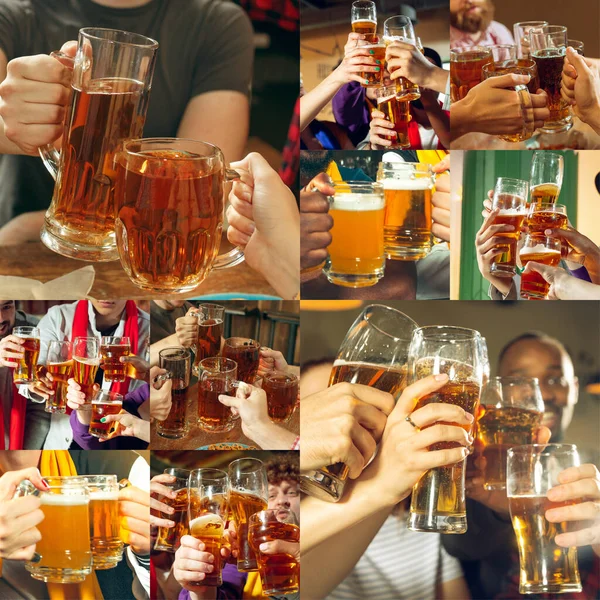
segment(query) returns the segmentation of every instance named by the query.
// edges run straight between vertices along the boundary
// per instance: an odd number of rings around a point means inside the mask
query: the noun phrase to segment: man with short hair
[[[487,46],[501,44],[507,44],[514,45],[514,40],[510,31],[505,25],[493,20],[495,11],[493,0],[450,0],[450,48],[465,48],[482,45]]]

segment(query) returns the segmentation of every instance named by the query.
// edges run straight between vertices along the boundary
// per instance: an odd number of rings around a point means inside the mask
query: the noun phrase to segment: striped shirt
[[[361,600],[365,598],[375,598],[379,600],[433,600],[438,597],[435,592],[441,583],[459,578],[463,575],[459,561],[446,553],[441,544],[441,534],[412,532],[406,528],[406,517],[389,516],[349,576],[328,595],[326,600]]]

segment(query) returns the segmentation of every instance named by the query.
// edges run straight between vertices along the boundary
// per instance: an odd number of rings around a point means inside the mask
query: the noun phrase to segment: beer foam
[[[220,516],[213,513],[206,513],[189,522],[189,529],[193,536],[194,530],[204,530],[209,527],[213,527],[216,531],[217,528],[224,529],[224,521]]]
[[[523,247],[520,251],[520,255],[535,254],[560,254],[561,252],[559,249],[549,248],[542,244],[538,244],[532,247]]]
[[[88,498],[81,495],[69,495],[46,493],[42,493],[40,496],[42,505],[64,506],[87,505],[88,503]]]
[[[118,492],[98,490],[99,491],[90,491],[89,496],[91,500],[112,500],[110,501],[118,500]]]
[[[431,178],[427,177],[414,178],[408,177],[406,178],[385,178],[379,182],[383,184],[384,190],[403,190],[410,191],[431,189],[433,185]]]
[[[74,360],[83,364],[85,364],[95,366],[99,366],[100,362],[100,358],[84,358],[76,357]]]
[[[347,193],[333,196],[332,210],[351,211],[367,211],[384,209],[385,201],[381,194],[372,194]]]
[[[498,216],[521,216],[525,214],[525,207],[523,206],[522,208],[502,209],[499,210]]]

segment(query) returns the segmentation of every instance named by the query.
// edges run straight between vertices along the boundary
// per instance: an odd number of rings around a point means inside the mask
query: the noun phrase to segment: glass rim
[[[430,340],[441,339],[444,334],[441,330],[445,330],[449,333],[452,331],[463,337],[460,341],[467,340],[476,340],[482,338],[481,332],[473,329],[458,326],[444,325],[427,325],[416,329],[413,336],[420,332],[424,335],[425,338]],[[431,332],[431,336],[426,335]]]
[[[217,356],[215,357],[208,357],[199,361],[199,368],[203,371],[205,371],[210,374],[226,374],[235,372],[238,368],[238,364],[235,360],[225,357]]]
[[[531,213],[538,212],[542,212],[542,210],[536,211],[533,210],[534,207],[548,207],[543,210],[545,213],[549,208],[553,208],[558,207],[565,209],[564,214],[567,214],[566,205],[560,203],[556,203],[545,201],[534,201],[530,203],[529,208]],[[556,212],[555,210],[551,212]]]
[[[27,333],[33,333],[37,332],[37,336],[39,339],[40,333],[39,328],[35,326],[18,326],[13,328],[11,333],[14,335],[19,336],[19,334],[25,335]],[[33,336],[27,336],[30,337],[35,337]]]
[[[537,21],[531,20],[533,21],[527,21],[519,22],[514,24],[513,27],[523,27],[527,26],[529,27],[534,25],[532,24],[539,24],[540,27],[548,24],[548,22],[546,21]]]
[[[192,486],[192,479],[202,473],[210,473],[214,476],[211,476],[206,477],[206,481],[212,481],[217,482],[224,481],[227,486],[229,480],[229,476],[227,472],[221,469],[214,468],[210,467],[200,467],[190,471],[188,479],[188,487],[193,488],[199,489],[202,484]]]
[[[414,162],[399,162],[381,161],[379,164],[381,168],[385,170],[387,169],[394,170],[397,168],[400,170],[409,170],[424,171],[433,173],[433,167],[430,163]]]
[[[225,306],[214,303],[202,303],[198,305],[198,309],[204,306],[209,308],[211,310],[221,309],[225,310]]]
[[[102,336],[101,339],[101,345],[105,345],[105,340],[114,340],[118,339],[123,341],[120,343],[115,343],[117,342],[112,343],[108,342],[111,345],[122,345],[131,344],[131,339],[127,336]],[[128,340],[125,343],[124,340]]]
[[[194,162],[198,162],[216,158],[220,158],[224,161],[224,157],[221,149],[217,146],[209,142],[189,138],[169,137],[153,137],[151,138],[133,138],[126,141],[122,144],[122,151],[131,156],[136,156],[148,161],[165,162],[163,161]],[[211,149],[211,153],[206,155],[197,156],[165,157],[156,157],[144,155],[144,150],[133,151],[129,147],[134,144],[138,144],[142,145],[149,144],[166,145],[173,146],[180,143],[199,145]]]
[[[188,481],[190,472],[190,470],[178,467],[168,467],[163,470],[163,474],[174,476],[176,478],[176,481],[174,482],[163,484],[164,485],[174,485],[177,481],[177,480],[182,481]],[[179,475],[174,472],[181,473]]]
[[[263,522],[261,518],[262,515],[270,514],[274,514],[275,518],[278,522],[286,522],[278,520],[275,516],[280,513],[285,513],[294,517],[294,523],[288,523],[286,524],[294,525],[298,526],[298,517],[296,513],[290,508],[280,507],[282,508],[268,508],[254,513],[249,517],[248,522],[249,524],[253,522],[258,523]]]
[[[368,304],[363,310],[359,316],[364,315],[364,321],[365,321],[378,332],[394,340],[410,341],[415,332],[419,329],[418,323],[401,311],[393,307],[382,304]],[[397,337],[383,330],[377,325],[370,321],[372,314],[368,313],[369,309],[375,309],[379,310],[383,309],[388,312],[392,312],[399,315],[408,322],[412,323],[415,327],[409,337]]]
[[[547,450],[552,453],[562,453],[567,454],[574,453],[578,453],[578,447],[574,444],[552,443],[545,444],[528,444],[512,446],[507,451],[509,455],[531,453],[532,450],[540,450],[542,453]]]
[[[488,384],[493,381],[501,381],[499,380],[508,381],[524,381],[536,383],[539,385],[539,380],[537,377],[519,376],[496,376],[488,378]]]
[[[181,347],[170,347],[164,348],[159,351],[159,358],[177,358],[184,359],[190,357],[190,352],[188,348]]]
[[[249,469],[240,469],[239,473],[251,473],[256,472],[260,470],[266,469],[264,462],[254,457],[241,457],[229,463],[228,468],[228,474],[233,470],[232,465],[235,465],[235,469],[243,462],[254,465],[254,467]],[[230,478],[231,481],[231,475]]]
[[[79,29],[79,34],[86,38],[106,42],[117,45],[132,46],[147,49],[156,49],[159,47],[159,43],[153,39],[141,34],[119,29],[96,27],[85,27]],[[102,33],[108,33],[108,32],[124,36],[130,36],[139,39],[139,42],[114,40],[102,36]]]
[[[249,344],[244,344],[243,347],[254,348],[258,347],[259,349],[262,347],[259,341],[251,338],[247,338],[238,336],[232,336],[225,339],[223,344],[233,348],[238,348],[241,346],[236,346],[230,343],[229,344],[230,340],[244,340],[253,343]]]
[[[75,477],[81,477],[87,481],[94,480],[98,477],[98,481],[106,480],[106,481],[111,483],[113,482],[118,485],[118,480],[116,474],[88,474],[84,475],[79,475]]]
[[[545,244],[551,241],[553,242],[553,246],[561,247],[562,243],[559,237],[558,238],[537,233],[527,233],[524,238],[524,242],[522,247],[520,249],[519,254],[528,254],[522,252],[523,248],[529,247],[527,245],[528,241],[541,241],[543,240]],[[550,250],[554,248],[546,248]]]
[[[59,489],[63,488],[72,489],[82,489],[89,497],[89,492],[84,477],[80,475],[72,476],[62,476],[50,475],[42,478],[46,483],[49,489]]]
[[[363,5],[366,7],[368,6],[370,7],[372,6],[376,8],[376,3],[372,0],[354,0],[352,4],[352,7]]]
[[[48,346],[57,345],[61,346],[64,345],[72,346],[72,342],[69,340],[51,340],[48,342]]]
[[[499,182],[507,183],[513,185],[520,185],[524,184],[529,185],[529,181],[527,180],[515,178],[507,177],[498,177],[496,180],[495,189],[499,184]]]
[[[90,336],[89,337],[85,336],[79,336],[77,337],[76,337],[73,343],[75,344],[79,341],[85,341],[85,343],[87,343],[93,340],[99,343],[100,341],[98,337]]]
[[[450,60],[453,56],[457,57],[472,53],[478,53],[485,52],[490,54],[490,56],[492,55],[491,51],[490,46],[484,46],[478,45],[480,46],[460,47],[450,49]]]
[[[299,381],[299,377],[295,374],[284,371],[272,370],[263,375],[262,376],[263,381],[266,380],[272,381],[275,376],[279,377],[284,376],[289,378],[289,381],[284,382],[280,382],[281,387],[290,387]]]

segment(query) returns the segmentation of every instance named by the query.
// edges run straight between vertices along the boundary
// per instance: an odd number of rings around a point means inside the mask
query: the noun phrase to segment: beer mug
[[[39,561],[25,562],[25,567],[34,579],[55,583],[73,583],[82,582],[92,571],[93,558],[90,542],[90,531],[89,508],[90,496],[85,480],[79,477],[45,477],[49,490],[40,494],[41,504],[40,508],[44,515],[43,521],[37,525],[42,538],[36,545],[36,552],[39,556]]]
[[[329,212],[334,222],[331,231],[332,241],[328,248],[329,255],[323,271],[330,282],[340,286],[353,288],[373,286],[384,276],[385,266],[384,237],[384,217],[385,199],[381,183],[358,181],[346,181],[333,183],[335,195],[329,197],[330,208]]]
[[[455,48],[450,50],[450,65],[451,97],[452,103],[464,98],[472,88],[479,84],[483,81],[483,74],[482,70],[485,65],[493,62],[492,53],[490,47],[482,46],[475,46],[467,48]]]
[[[483,386],[477,424],[478,453],[486,460],[482,475],[484,479],[483,487],[487,490],[504,490],[506,486],[506,475],[507,453],[509,447],[534,443],[536,430],[541,426],[544,410],[544,404],[538,379],[529,377],[494,377]]]
[[[357,0],[352,3],[351,12],[351,16],[352,32],[364,35],[367,42],[373,42],[376,35],[377,23],[377,14],[375,2],[368,0]]]
[[[188,433],[187,412],[187,400],[191,371],[191,354],[189,349],[178,347],[170,347],[159,351],[159,367],[171,373],[172,386],[171,391],[172,405],[166,420],[157,422],[156,431],[160,436],[173,439],[183,438]]]
[[[431,165],[420,163],[398,162],[385,162],[378,164],[377,181],[383,186],[385,201],[384,234],[384,247],[388,259],[410,261],[422,259],[429,253],[433,245],[432,226],[432,206],[431,202],[435,178]]]
[[[386,119],[395,126],[389,133],[395,132],[397,136],[384,136],[393,143],[385,148],[390,149],[395,149],[410,148],[410,143],[408,129],[411,118],[409,104],[408,100],[399,100],[396,95],[396,86],[383,86],[375,90],[375,95],[377,99],[377,110],[384,113]]]
[[[442,326],[429,326],[416,329],[411,340],[408,356],[408,371],[409,385],[431,375],[448,374],[448,382],[440,389],[418,399],[414,411],[430,403],[443,403],[457,405],[475,417],[478,409],[483,373],[482,365],[481,336],[477,331],[460,327]],[[465,459],[453,464],[428,470],[413,487],[408,525],[409,530],[448,533],[465,533],[467,528],[465,489]],[[428,447],[434,451],[459,447],[458,442],[440,442]],[[463,426],[469,433],[472,426]]]
[[[47,212],[41,234],[42,242],[49,248],[67,257],[95,261],[112,261],[118,258],[115,236],[115,155],[124,140],[142,135],[158,45],[156,41],[135,33],[103,28],[84,28],[79,31],[77,54],[74,59],[60,53],[52,53],[54,57],[73,68],[72,86],[72,99],[67,114],[60,153],[51,145],[40,149],[40,155],[56,183],[51,204]]]
[[[90,410],[91,404],[94,393],[93,388],[100,362],[99,347],[99,339],[94,337],[76,337],[73,347],[73,376],[75,380],[80,386],[82,391],[85,395],[85,403],[79,409]]]
[[[517,61],[517,50],[515,45],[507,44],[497,44],[489,46],[490,50],[491,50],[493,62],[500,67]]]
[[[567,41],[567,45],[568,47],[572,47],[577,53],[583,56],[584,56],[584,42],[579,40],[569,39]]]
[[[549,489],[560,484],[558,477],[563,470],[581,465],[576,446],[567,444],[535,444],[512,447],[508,451],[507,474],[507,493],[511,518],[516,535],[520,561],[519,594],[542,594],[577,593],[582,591],[576,547],[564,548],[555,544],[555,536],[571,531],[568,522],[550,522],[544,517],[548,510],[565,506],[565,502],[553,502],[546,497]]]
[[[105,423],[101,420],[108,415],[115,415],[120,413],[122,409],[123,397],[121,394],[101,389],[97,392],[92,401],[92,411],[91,420],[89,426],[89,433],[93,436],[105,440],[110,439],[117,431],[119,423],[116,421]]]
[[[409,17],[402,15],[388,17],[384,23],[383,36],[383,40],[386,46],[397,41],[411,44],[417,47],[417,40],[412,23]],[[396,92],[398,99],[406,101],[413,101],[421,97],[419,86],[410,81],[405,77],[400,77],[395,82]],[[386,62],[387,71],[391,72]]]
[[[229,505],[235,524],[239,547],[237,563],[237,569],[242,572],[257,571],[258,567],[256,556],[249,543],[249,520],[252,515],[263,510],[267,509],[268,497],[268,483],[265,465],[259,460],[254,458],[241,458],[230,463],[228,468],[229,482]]]
[[[72,343],[69,341],[50,340],[48,347],[48,352],[46,362],[46,370],[53,376],[52,387],[54,393],[46,401],[45,411],[52,413],[66,413],[66,398],[68,385],[68,381],[73,375]]]
[[[239,337],[231,337],[224,341],[222,352],[223,357],[233,360],[237,365],[237,378],[242,381],[251,385],[254,385],[259,366],[261,344],[257,341],[252,339]]]
[[[188,533],[188,482],[190,471],[184,469],[174,468],[169,468],[164,470],[164,474],[172,475],[177,479],[172,483],[162,483],[162,485],[177,493],[174,499],[164,496],[157,498],[163,503],[174,509],[173,513],[168,515],[168,519],[174,522],[175,526],[170,528],[164,527],[158,527],[157,538],[155,543],[154,550],[175,553],[180,545],[180,538]]]
[[[519,252],[519,257],[524,270],[528,262],[533,262],[555,267],[560,263],[561,257],[561,248],[562,244],[559,238],[548,237],[544,235],[528,234],[525,238],[524,242]],[[520,294],[521,298],[542,300],[547,299],[550,288],[550,284],[541,275],[534,271],[530,271],[521,273],[521,283]]]
[[[199,364],[202,359],[219,355],[221,348],[221,339],[223,335],[224,315],[225,307],[216,304],[208,303],[204,303],[199,306],[198,319],[198,335],[196,344],[193,349],[195,355],[192,369],[192,373],[197,377],[199,373]]]
[[[275,554],[263,554],[260,550],[261,544],[278,540],[294,543],[300,545],[300,531],[297,518],[293,511],[285,508],[279,508],[257,512],[250,517],[249,526],[249,542],[257,558],[262,587],[262,594],[269,596],[284,596],[298,592],[300,585],[300,562],[293,555],[282,552]]]
[[[131,344],[130,337],[102,336],[100,348],[101,360],[101,366],[104,371],[104,380],[111,382],[124,382],[127,377],[127,364],[120,361],[120,358],[130,356],[131,352]]]
[[[524,22],[515,23],[513,27],[515,43],[517,52],[517,59],[525,59],[530,58],[530,41],[529,34],[532,29],[544,27],[549,24],[547,21],[528,21]]]
[[[535,151],[533,154],[530,173],[530,203],[540,202],[547,203],[555,203],[559,197],[563,179],[564,169],[564,160],[562,155],[556,152],[540,151]]]
[[[39,355],[41,345],[40,340],[40,332],[37,327],[23,326],[13,328],[12,335],[24,340],[21,348],[24,354],[23,358],[15,361],[16,365],[13,371],[13,381],[15,385],[24,385],[34,383],[37,379],[37,362]]]
[[[123,144],[123,151],[116,156],[116,182],[115,186],[116,232],[121,264],[133,283],[148,292],[161,293],[174,293],[192,291],[207,277],[211,269],[220,269],[235,266],[244,260],[243,252],[238,247],[218,257],[224,218],[224,184],[239,177],[238,173],[226,167],[221,150],[212,144],[192,140],[172,138],[133,139]]]
[[[204,544],[204,552],[211,553],[214,559],[212,572],[206,574],[202,581],[196,583],[200,586],[219,586],[223,585],[222,570],[226,561],[221,555],[221,549],[224,544],[224,533],[229,511],[228,496],[228,476],[226,472],[218,469],[206,468],[192,470],[189,477],[188,491],[189,503],[189,534]]]
[[[361,312],[348,331],[339,349],[329,380],[329,386],[344,382],[355,384],[367,385],[391,394],[397,399],[406,387],[408,351],[413,332],[418,328],[417,324],[404,313],[383,305],[369,305]],[[328,502],[337,502],[342,498],[349,471],[348,466],[343,463],[337,463],[330,466],[300,474],[300,487],[303,492]]]
[[[291,417],[298,403],[299,380],[296,375],[289,373],[275,371],[271,371],[264,375],[262,379],[262,389],[266,392],[268,412],[270,419],[274,422],[287,422]]]

